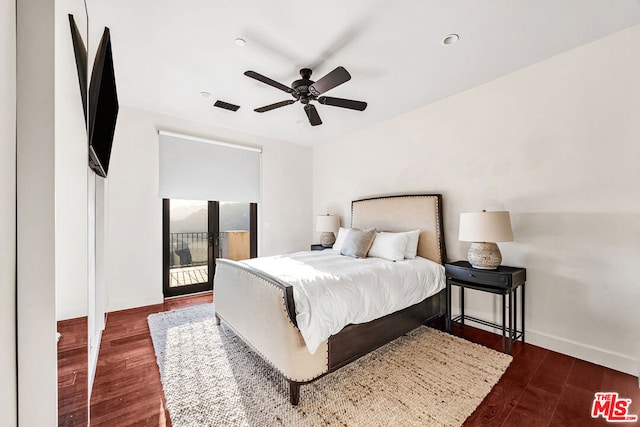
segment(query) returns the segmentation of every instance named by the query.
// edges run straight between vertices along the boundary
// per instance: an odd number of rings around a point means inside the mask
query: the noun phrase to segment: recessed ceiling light
[[[455,34],[450,34],[443,38],[442,43],[444,45],[451,45],[456,44],[459,40],[459,35]]]
[[[244,39],[240,38],[236,38],[234,41],[235,45],[241,47],[245,46],[246,45],[246,41]]]
[[[209,98],[211,95],[211,93],[205,91],[201,91],[200,94],[201,96],[205,98]]]

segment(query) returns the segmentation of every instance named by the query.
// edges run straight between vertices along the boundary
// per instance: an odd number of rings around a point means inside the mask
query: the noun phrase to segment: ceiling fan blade
[[[351,75],[347,72],[348,71],[344,68],[340,66],[335,69],[311,85],[309,88],[310,93],[317,96],[351,79]]]
[[[258,73],[253,71],[245,71],[244,75],[279,89],[288,93],[292,93],[293,89]]]
[[[322,124],[322,121],[314,105],[310,104],[304,105],[304,109],[309,119],[309,121],[312,126],[316,126]]]
[[[347,99],[323,96],[318,98],[318,102],[322,104],[356,110],[361,111],[365,110],[367,106],[366,102]]]
[[[295,100],[286,100],[284,101],[283,101],[272,104],[258,108],[254,109],[255,113],[256,112],[262,113],[268,111],[288,105],[290,105],[296,102]]]

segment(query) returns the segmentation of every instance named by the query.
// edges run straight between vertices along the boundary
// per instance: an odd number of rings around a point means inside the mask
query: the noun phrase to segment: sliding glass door
[[[241,203],[219,202],[219,220],[218,224],[219,234],[219,245],[217,257],[235,260],[239,260],[257,257],[257,244],[256,234],[257,224],[256,203]]]
[[[215,259],[220,258],[239,260],[257,256],[257,203],[231,203],[225,202],[163,199],[163,289],[165,297],[169,297],[204,291],[213,290],[213,279],[215,271]]]

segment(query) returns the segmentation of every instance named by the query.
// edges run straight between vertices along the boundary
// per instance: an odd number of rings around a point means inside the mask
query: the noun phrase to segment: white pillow
[[[370,249],[368,255],[371,257],[376,257],[386,259],[392,261],[399,261],[404,260],[407,246],[410,237],[408,233],[392,233],[378,232]]]
[[[408,259],[412,260],[416,258],[417,254],[417,249],[420,233],[420,229],[410,231],[401,233],[403,234],[407,234],[409,237],[407,245],[405,251],[404,255],[404,259]]]
[[[344,244],[345,239],[347,234],[349,230],[348,228],[340,227],[337,235],[336,240],[332,247],[332,249],[337,251],[340,253]]]

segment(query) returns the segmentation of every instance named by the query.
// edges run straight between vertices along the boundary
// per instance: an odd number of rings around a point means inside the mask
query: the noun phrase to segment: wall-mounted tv
[[[105,28],[95,58],[88,92],[89,110],[88,130],[89,146],[89,166],[99,175],[106,178],[108,173],[111,151],[119,107],[116,88],[109,28]]]
[[[75,57],[81,95],[85,120],[85,125],[88,126],[87,109],[87,93],[88,89],[87,80],[87,69],[88,65],[87,55],[87,51],[81,35],[74,18],[72,14],[68,15],[70,24],[71,34]]]
[[[87,73],[88,61],[86,48],[72,14],[68,14],[79,82],[88,136],[89,148],[89,166],[99,175],[106,178],[108,171],[113,139],[119,107],[116,88],[109,28],[105,28],[97,50],[89,85],[87,88]]]

